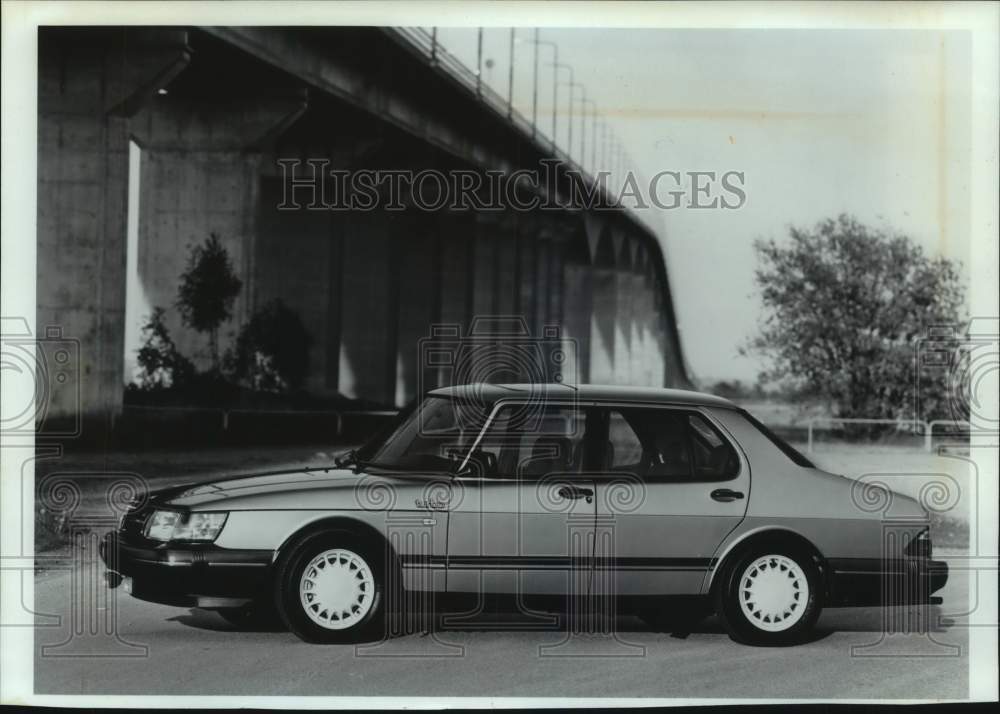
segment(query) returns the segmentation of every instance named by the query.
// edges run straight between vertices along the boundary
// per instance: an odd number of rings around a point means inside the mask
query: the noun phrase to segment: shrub
[[[137,377],[139,390],[150,391],[182,387],[192,379],[194,372],[193,364],[179,353],[170,336],[164,321],[164,310],[156,306],[142,329],[143,343],[137,353],[137,360],[140,370]]]
[[[186,271],[181,275],[176,305],[180,311],[184,324],[209,335],[209,348],[213,370],[218,371],[219,367],[218,332],[220,325],[231,317],[232,305],[243,285],[233,270],[228,252],[222,245],[217,234],[212,233],[203,245],[194,246],[191,250]]]
[[[227,365],[233,376],[240,383],[256,391],[287,392],[296,390],[302,385],[308,368],[308,351],[311,344],[311,339],[301,320],[296,313],[279,300],[274,300],[256,312],[239,333],[234,350],[227,357]]]

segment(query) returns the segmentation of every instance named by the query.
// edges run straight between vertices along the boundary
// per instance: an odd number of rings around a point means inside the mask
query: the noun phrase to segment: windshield
[[[411,412],[403,417],[394,430],[375,448],[367,450],[362,459],[364,464],[379,468],[406,470],[454,471],[461,465],[480,433],[490,410],[490,405],[473,405],[461,403],[446,397],[433,396],[425,399]]]

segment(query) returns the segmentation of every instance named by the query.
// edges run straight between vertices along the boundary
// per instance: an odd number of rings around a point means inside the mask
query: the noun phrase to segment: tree
[[[925,374],[917,392],[917,350],[928,329],[938,325],[955,325],[963,321],[964,291],[956,264],[941,257],[930,258],[907,237],[866,227],[852,217],[843,214],[835,220],[824,220],[811,230],[791,228],[789,245],[761,239],[754,243],[760,263],[755,275],[765,311],[759,333],[747,347],[770,358],[771,364],[761,377],[770,382],[784,382],[800,392],[827,400],[840,418],[935,418],[940,415],[925,413],[929,404],[939,411],[947,400],[947,375],[938,374],[931,383]],[[915,410],[918,401],[923,405],[920,415]]]
[[[285,392],[299,388],[304,380],[308,369],[308,355],[311,339],[298,315],[279,300],[275,300],[262,307],[241,330],[232,353],[227,356],[227,363],[235,378],[256,391]]]
[[[164,322],[164,310],[156,306],[142,329],[143,344],[137,352],[137,361],[139,366],[138,387],[144,391],[150,391],[181,387],[189,382],[194,373],[193,365],[177,351]]]
[[[709,389],[711,393],[724,398],[732,400],[748,399],[751,395],[751,390],[738,379],[731,380],[720,380],[714,383]]]
[[[231,317],[232,305],[243,284],[233,270],[228,253],[219,240],[218,234],[212,233],[205,243],[192,247],[185,273],[181,274],[177,303],[184,324],[209,335],[209,346],[213,372],[219,369],[218,328]]]

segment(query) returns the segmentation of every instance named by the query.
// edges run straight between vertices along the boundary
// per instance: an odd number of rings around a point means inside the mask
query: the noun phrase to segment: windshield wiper
[[[358,450],[352,450],[335,459],[335,465],[339,468],[353,468],[357,474],[364,468],[371,468],[371,467],[388,470],[404,470],[402,467],[384,464],[369,460],[361,459]]]

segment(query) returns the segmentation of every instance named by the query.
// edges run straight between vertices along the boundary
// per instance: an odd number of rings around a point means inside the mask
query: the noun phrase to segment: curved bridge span
[[[218,335],[223,350],[232,345],[239,326],[270,300],[279,299],[300,315],[311,337],[306,390],[398,405],[449,377],[421,356],[425,340],[441,334],[467,336],[494,317],[515,322],[527,338],[571,343],[573,359],[560,376],[567,381],[670,386],[687,385],[663,253],[656,235],[637,214],[614,205],[595,209],[566,199],[591,188],[589,177],[510,111],[506,112],[406,32],[374,28],[44,28],[39,32],[38,330],[55,325],[80,344],[81,366],[71,389],[52,394],[50,416],[78,408],[85,416],[115,415],[122,407],[122,388],[138,345],[135,325],[156,305],[165,308],[168,328],[180,351],[202,368],[209,365],[204,336],[184,327],[175,308],[178,277],[187,265],[188,247],[218,234],[243,284],[230,321]],[[510,174],[558,160],[551,183],[514,189],[522,199],[541,194],[542,201],[522,210],[493,210],[472,206],[423,206],[406,196],[395,205],[380,185],[371,210],[339,210],[333,173],[381,172]]]

